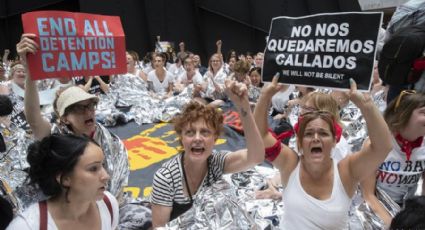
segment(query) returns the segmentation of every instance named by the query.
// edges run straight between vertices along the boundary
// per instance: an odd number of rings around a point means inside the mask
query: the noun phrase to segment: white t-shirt
[[[40,230],[40,219],[39,204],[35,203],[30,206],[21,214],[17,215],[7,228],[7,230]],[[113,195],[108,192],[103,193],[109,198],[112,208],[113,215],[112,227],[111,224],[111,214],[107,206],[103,200],[96,201],[99,211],[101,220],[101,230],[109,230],[116,229],[118,224],[119,214],[119,210],[118,203],[116,199]],[[57,230],[58,228],[55,223],[49,211],[47,214],[48,218],[47,223],[47,230]]]
[[[168,90],[169,84],[173,83],[173,78],[172,74],[167,71],[165,73],[165,77],[163,81],[161,82],[156,75],[155,70],[153,70],[148,74],[147,79],[148,77],[148,82],[152,82],[153,86],[153,91],[156,93],[164,93],[168,92]]]
[[[202,75],[200,74],[198,70],[197,71],[196,69],[195,74],[192,78],[192,82],[191,83],[198,84],[203,84],[204,82]],[[187,73],[185,72],[181,74],[180,74],[177,81],[179,83],[187,85],[190,84],[189,82],[188,84]]]

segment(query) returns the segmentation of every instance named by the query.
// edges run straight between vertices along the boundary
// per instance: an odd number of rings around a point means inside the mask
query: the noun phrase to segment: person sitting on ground
[[[274,165],[280,170],[281,182],[285,189],[283,193],[284,213],[280,228],[287,229],[343,229],[348,227],[348,213],[354,193],[357,188],[358,183],[374,172],[387,155],[391,148],[391,134],[382,116],[369,96],[359,93],[355,82],[351,78],[350,83],[351,88],[349,93],[350,99],[361,111],[365,119],[369,133],[369,139],[361,150],[346,157],[338,162],[332,159],[331,153],[337,143],[338,135],[336,118],[330,113],[326,111],[314,111],[305,113],[300,117],[298,127],[296,131],[297,138],[298,154],[286,146],[280,144],[276,151],[266,153],[266,159],[272,160]],[[274,146],[276,140],[267,128],[267,111],[273,95],[283,87],[278,81],[278,76],[274,76],[272,83],[265,86],[255,109],[254,116],[266,147]]]
[[[30,184],[38,186],[49,199],[30,205],[23,213],[18,215],[8,226],[7,230],[44,229],[48,230],[59,229],[66,229],[71,226],[76,229],[94,229],[111,230],[117,227],[119,218],[118,203],[114,196],[105,190],[110,176],[102,165],[104,161],[104,155],[102,149],[95,143],[87,138],[73,135],[54,134],[34,143],[29,146],[27,160],[30,166],[28,172]]]
[[[223,117],[222,112],[210,105],[206,105],[193,101],[186,105],[181,114],[176,117],[174,121],[175,130],[178,135],[184,151],[162,165],[155,174],[153,184],[152,201],[153,227],[158,227],[163,226],[168,222],[178,217],[191,207],[195,198],[202,187],[211,185],[220,178],[222,174],[239,172],[250,168],[260,163],[264,160],[264,156],[263,152],[264,146],[253,118],[248,99],[246,85],[233,81],[226,81],[226,92],[236,107],[243,125],[247,145],[247,149],[240,150],[233,152],[217,152],[213,150],[216,141],[223,127]]]

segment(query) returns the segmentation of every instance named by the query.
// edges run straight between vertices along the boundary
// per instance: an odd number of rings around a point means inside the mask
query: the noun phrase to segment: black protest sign
[[[278,72],[280,73],[279,81],[283,83],[330,88],[349,89],[349,79],[353,78],[357,83],[359,90],[366,91],[370,89],[378,34],[382,19],[382,13],[370,12],[365,13],[351,12],[349,13],[338,13],[320,14],[302,17],[277,17],[272,20],[270,31],[265,52],[263,76],[263,81],[271,81],[273,76]]]

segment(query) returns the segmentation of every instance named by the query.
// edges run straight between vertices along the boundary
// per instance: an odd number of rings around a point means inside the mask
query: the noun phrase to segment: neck
[[[420,137],[420,135],[416,134],[415,130],[410,130],[407,128],[406,128],[402,130],[398,133],[402,136],[401,137],[409,141],[414,141]],[[397,134],[393,135],[396,136],[396,135]]]
[[[330,172],[328,171],[331,170],[332,170],[332,166],[333,162],[331,158],[329,161],[328,161],[320,163],[315,163],[313,164],[304,159],[304,157],[301,157],[301,166],[302,166],[304,171],[306,171],[309,175],[310,177],[318,179],[320,178],[324,178],[323,176]]]
[[[133,67],[129,67],[128,72],[132,74],[135,74],[136,70],[135,66]]]
[[[69,194],[68,197],[69,202],[66,201],[65,194],[62,194],[60,197],[52,199],[51,199],[47,202],[52,206],[53,210],[56,210],[55,215],[62,219],[75,220],[77,220],[83,218],[89,212],[91,205],[95,205],[96,204],[92,201],[88,201],[86,200],[84,201],[72,196],[73,195]]]
[[[201,180],[203,179],[207,171],[207,161],[201,163],[199,162],[194,162],[189,159],[191,158],[186,157],[186,154],[184,157],[184,164],[183,166],[186,173],[188,177],[199,180],[197,179],[201,178]]]

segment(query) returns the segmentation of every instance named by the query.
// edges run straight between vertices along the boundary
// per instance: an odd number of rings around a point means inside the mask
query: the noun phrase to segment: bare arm
[[[220,40],[219,39],[216,43],[217,50],[217,54],[221,54],[220,55],[223,63],[222,52],[222,41]]]
[[[247,149],[237,151],[231,153],[226,157],[225,164],[224,172],[227,173],[239,172],[250,168],[260,163],[264,160],[264,144],[262,140],[261,136],[255,123],[253,115],[249,105],[248,96],[248,92],[246,87],[243,83],[239,83],[235,81],[226,80],[225,84],[226,86],[226,92],[228,96],[232,101],[235,105],[238,112],[243,125],[244,133],[246,140]]]
[[[360,186],[362,193],[364,199],[371,208],[384,222],[386,226],[390,226],[392,218],[391,216],[378,199],[375,194],[375,189],[376,183],[375,174],[373,174],[364,179],[360,184]]]
[[[26,55],[29,53],[34,53],[38,50],[38,46],[32,38],[36,36],[33,34],[25,34],[21,36],[21,41],[17,45],[17,51],[25,68],[27,76],[26,77],[25,89],[24,106],[24,110],[26,118],[33,132],[35,138],[39,140],[49,135],[50,135],[51,125],[47,120],[43,119],[41,114],[39,98],[38,91],[35,82],[31,80],[30,72],[26,63]]]
[[[89,76],[89,78],[84,86],[81,87],[84,89],[84,91],[89,92],[91,86],[93,81],[93,76]]]
[[[99,83],[101,89],[104,93],[108,93],[109,91],[109,84],[106,84],[102,79],[100,76],[96,75],[95,78]],[[110,79],[110,76],[107,77]]]
[[[10,50],[9,49],[5,49],[4,52],[2,59],[3,63],[8,64],[8,57],[10,53]]]
[[[277,140],[268,130],[268,126],[267,113],[270,106],[273,95],[280,91],[284,87],[288,87],[278,83],[279,76],[277,75],[273,77],[272,82],[264,87],[255,107],[254,114],[255,121],[262,137],[264,144],[266,148],[271,147],[276,144]],[[296,154],[288,147],[282,144],[281,146],[282,148],[280,153],[275,160],[271,163],[282,172],[291,171],[298,161]],[[285,181],[285,176],[281,178]]]
[[[165,206],[156,204],[152,204],[152,225],[153,229],[154,229],[158,227],[163,227],[167,224],[166,223],[170,221],[170,216],[172,211],[172,207]]]
[[[344,159],[343,161],[348,161],[348,172],[353,186],[358,182],[363,180],[367,176],[374,174],[379,165],[383,162],[392,148],[391,138],[391,134],[387,125],[383,117],[374,104],[370,96],[366,94],[363,95],[357,91],[356,83],[353,81],[351,84],[350,99],[361,111],[364,118],[366,120],[369,137],[370,142],[365,143],[363,147],[359,152]]]

